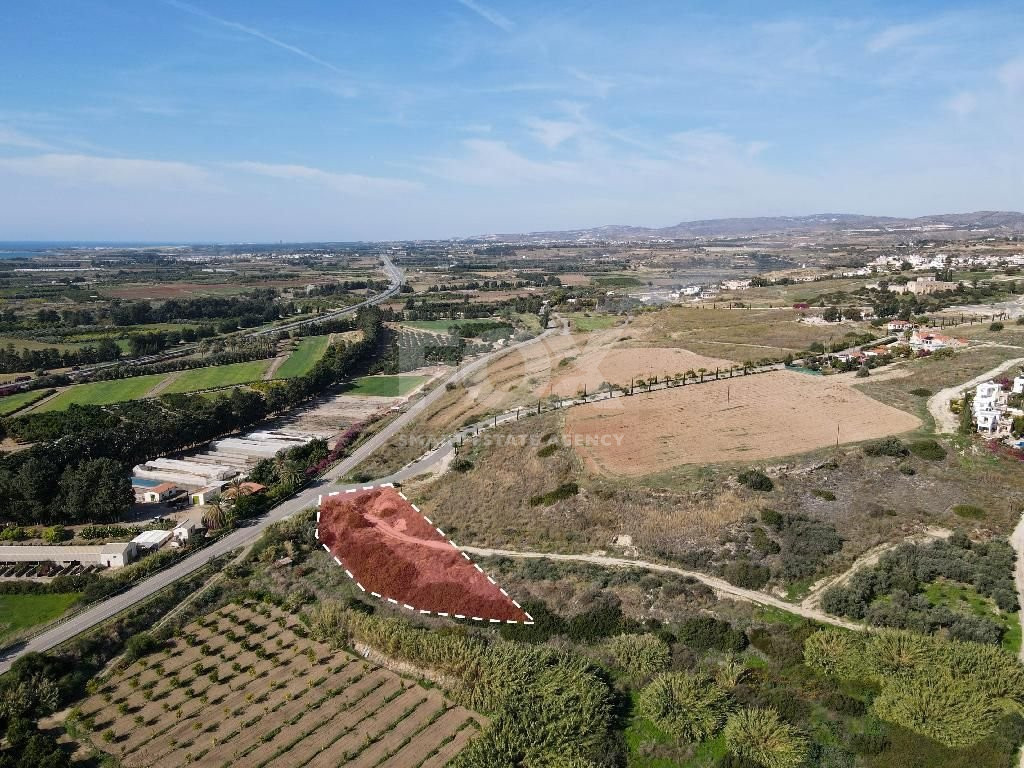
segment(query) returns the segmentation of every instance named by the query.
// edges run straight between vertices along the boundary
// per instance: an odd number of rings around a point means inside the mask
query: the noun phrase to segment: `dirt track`
[[[779,599],[759,591],[737,587],[722,579],[695,571],[686,570],[657,563],[598,555],[581,555],[529,552],[473,547],[462,547],[465,551],[480,556],[488,556],[585,562],[615,568],[639,568],[645,570],[672,573],[695,579],[710,587],[719,595],[767,606],[823,623],[854,630],[863,631],[867,629],[865,625],[835,617],[816,609],[811,609]]]

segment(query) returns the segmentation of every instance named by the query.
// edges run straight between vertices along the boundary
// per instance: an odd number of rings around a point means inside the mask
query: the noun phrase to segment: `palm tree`
[[[688,369],[684,374],[683,382],[685,386],[687,379],[693,380],[692,379],[697,377],[693,369]]]
[[[673,378],[675,386],[679,386],[681,382],[684,382],[685,380],[684,374],[678,372],[674,374]]]
[[[304,477],[303,469],[293,461],[289,460],[284,463],[281,471],[280,480],[283,484],[289,487],[294,488],[300,484]]]
[[[228,484],[228,488],[224,491],[223,495],[229,498],[236,500],[243,496],[249,495],[252,491],[246,485],[241,475],[232,479]]]
[[[220,498],[212,500],[205,505],[202,520],[204,527],[210,530],[217,530],[226,526],[228,517],[227,514],[226,506]]]
[[[703,383],[705,374],[707,373],[707,369],[702,367],[697,370],[700,378],[700,383]]]

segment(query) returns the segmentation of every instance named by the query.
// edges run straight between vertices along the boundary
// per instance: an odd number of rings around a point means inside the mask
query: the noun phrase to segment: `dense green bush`
[[[724,731],[726,744],[732,753],[751,760],[765,768],[795,768],[803,763],[808,751],[807,740],[791,726],[780,719],[777,712],[772,709],[744,709],[730,715]]]
[[[738,481],[749,489],[762,492],[771,492],[774,488],[774,482],[764,472],[754,469],[742,471],[738,476]]]
[[[614,661],[626,674],[629,679],[635,683],[642,683],[667,667],[670,659],[669,649],[667,644],[653,634],[623,634],[612,638],[607,642],[606,646]]]
[[[927,460],[937,461],[945,459],[947,454],[946,450],[936,441],[932,439],[924,439],[915,441],[910,444],[909,449],[913,454],[919,458]]]
[[[659,728],[685,742],[698,742],[713,737],[723,725],[729,710],[728,695],[709,678],[685,673],[674,672],[660,674],[637,696],[637,712],[655,723]]]
[[[730,623],[711,616],[697,616],[683,621],[675,633],[678,640],[693,650],[702,651],[711,649],[738,653],[746,648],[748,643],[746,636],[742,631],[733,628]]]
[[[553,490],[543,494],[532,496],[529,501],[531,506],[549,506],[561,500],[573,497],[579,493],[578,483],[570,481],[562,484]]]
[[[724,564],[721,569],[722,576],[731,583],[737,586],[748,589],[760,589],[767,584],[771,576],[771,571],[767,566],[751,562],[747,560],[738,560]]]
[[[1013,581],[1015,553],[1006,541],[972,542],[962,534],[955,534],[947,541],[937,541],[930,544],[904,544],[881,556],[876,567],[857,572],[846,585],[829,588],[822,597],[822,606],[827,612],[865,620],[876,626],[913,629],[927,634],[944,628],[956,639],[999,643],[1004,632],[1001,625],[984,617],[958,612],[941,605],[933,606],[923,593],[926,587],[940,578],[972,586],[980,594],[993,599],[1001,610],[1011,612],[1017,610],[1016,590]]]
[[[901,631],[887,630],[867,635],[858,635],[827,628],[807,638],[804,651],[807,665],[838,678],[868,680],[880,686],[882,692],[874,701],[872,711],[882,719],[929,737],[949,747],[963,747],[980,742],[995,731],[1005,713],[1024,705],[1024,667],[1011,655],[989,646],[968,642],[953,641]]]
[[[905,456],[909,454],[909,450],[903,442],[895,437],[888,437],[869,443],[863,447],[863,452],[869,456],[878,456],[901,457]]]
[[[544,458],[551,456],[557,451],[559,447],[557,443],[549,443],[539,449],[536,453],[537,457]]]

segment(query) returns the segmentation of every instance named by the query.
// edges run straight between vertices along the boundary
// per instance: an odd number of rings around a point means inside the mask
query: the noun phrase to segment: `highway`
[[[521,349],[541,342],[560,329],[550,328],[533,338],[478,357],[455,371],[330,470],[320,479],[272,509],[261,518],[246,522],[243,526],[170,567],[144,580],[127,590],[94,605],[33,637],[23,645],[10,649],[0,661],[0,674],[8,671],[15,660],[26,653],[47,651],[144,600],[175,581],[189,575],[216,558],[259,539],[266,528],[316,504],[319,495],[366,484],[343,485],[335,483],[384,445],[445,394],[447,383],[458,383],[482,369],[496,358],[514,349]],[[389,476],[377,479],[374,483],[399,482],[427,471],[441,461],[452,451],[454,442],[467,435],[477,427],[468,427],[460,431],[424,456]],[[513,412],[498,418],[498,424],[516,418]],[[562,324],[561,333],[568,333],[568,324]]]

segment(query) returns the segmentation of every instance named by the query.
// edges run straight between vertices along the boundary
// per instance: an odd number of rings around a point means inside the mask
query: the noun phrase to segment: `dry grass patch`
[[[672,307],[641,316],[635,323],[636,335],[642,334],[645,342],[661,346],[684,347],[703,354],[729,357],[737,362],[752,362],[768,357],[782,357],[788,352],[796,352],[807,349],[813,342],[828,344],[841,341],[847,333],[864,331],[868,327],[862,324],[845,323],[833,326],[815,326],[797,322],[801,313],[791,309],[737,309],[686,307]]]
[[[647,488],[618,478],[612,481],[586,474],[576,453],[562,442],[561,414],[550,413],[488,431],[481,440],[466,442],[462,455],[472,460],[474,467],[465,473],[449,473],[410,492],[426,514],[458,543],[527,550],[588,552],[609,547],[618,536],[651,539],[671,540],[674,551],[712,544],[722,527],[753,509],[736,494],[710,494]],[[549,503],[530,504],[532,498],[546,495],[570,482],[578,483],[578,493]]]
[[[635,476],[648,475],[681,465],[756,461],[806,452],[832,444],[841,443],[855,442],[913,430],[921,424],[917,418],[878,402],[849,387],[847,376],[819,377],[788,371],[779,371],[683,387],[575,407],[567,411],[565,434],[573,441],[593,472]]]
[[[564,365],[560,365],[551,382],[537,391],[538,395],[556,394],[564,396],[573,396],[585,387],[588,392],[593,392],[606,383],[628,386],[632,378],[638,381],[654,376],[660,378],[702,369],[713,372],[718,368],[727,369],[735,364],[720,358],[704,357],[683,349],[628,347],[612,347],[605,345],[598,345],[592,349],[589,345],[582,354]]]

